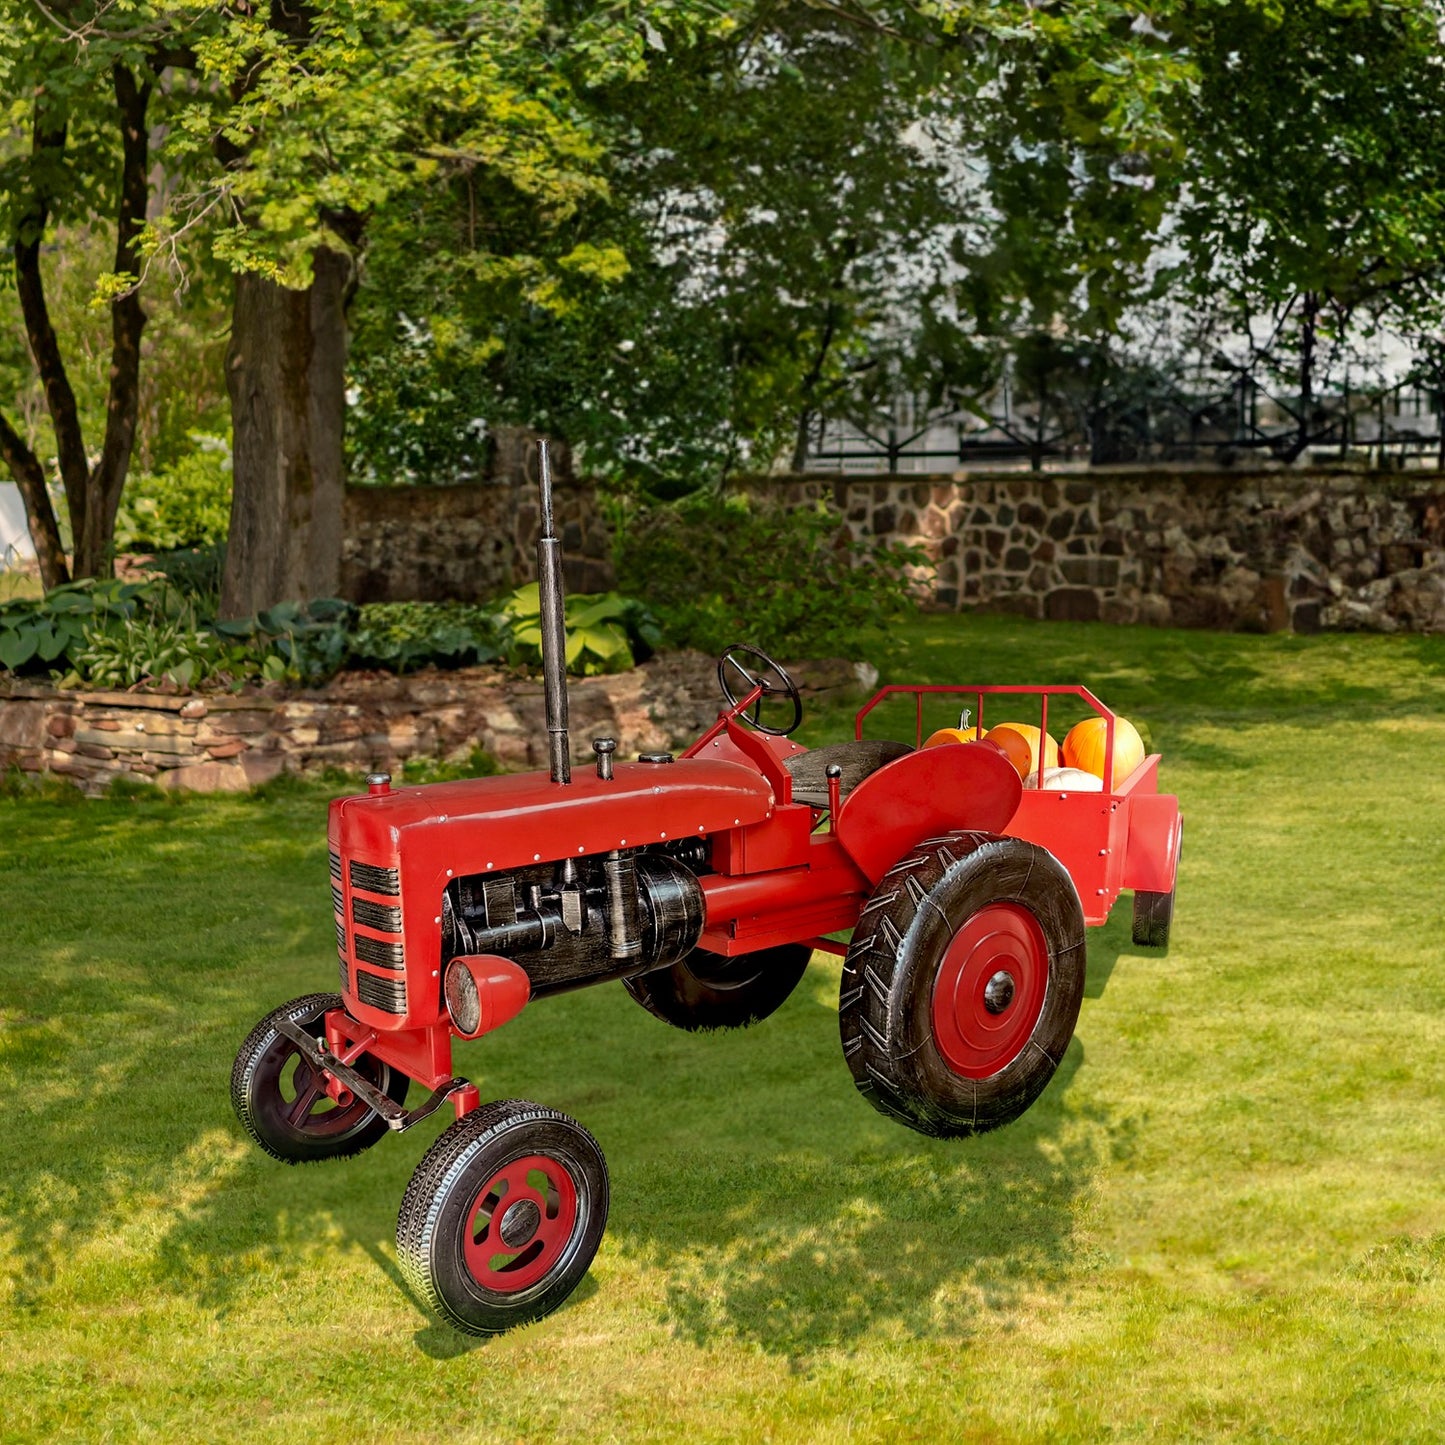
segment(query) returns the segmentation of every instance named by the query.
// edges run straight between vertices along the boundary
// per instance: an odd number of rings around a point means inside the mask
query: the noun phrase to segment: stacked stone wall
[[[992,473],[933,476],[758,478],[743,484],[753,494],[792,506],[826,504],[856,538],[917,544],[929,559],[918,580],[928,605],[944,610],[986,609],[1042,618],[1254,630],[1356,629],[1435,631],[1445,627],[1445,478],[1436,473],[1120,471],[1067,474]]]
[[[13,682],[0,688],[0,768],[65,776],[87,793],[101,793],[117,778],[194,791],[242,791],[285,773],[310,774],[332,767],[354,772],[397,769],[411,758],[462,761],[479,748],[506,768],[542,768],[548,764],[542,685],[492,667],[399,676],[343,672],[324,691],[292,693],[273,685],[239,695],[169,696],[153,692],[65,691]],[[662,655],[626,673],[569,682],[572,756],[577,767],[594,761],[591,740],[602,735],[619,739],[619,756],[685,747],[715,720],[719,699],[715,661],[696,653]],[[835,695],[858,686],[852,666],[835,661],[792,665],[806,701]]]
[[[354,602],[437,601],[487,602],[536,577],[536,543],[540,522],[535,482],[522,478],[451,487],[348,486],[344,502],[341,595]],[[554,490],[554,511],[565,554],[565,581],[570,592],[585,593],[609,590],[614,585],[609,535],[591,485],[562,479]]]

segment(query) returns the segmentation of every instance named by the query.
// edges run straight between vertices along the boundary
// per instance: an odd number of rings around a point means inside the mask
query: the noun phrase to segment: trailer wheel
[[[885,874],[861,915],[844,965],[840,998],[840,1027],[844,1052],[858,1089],[880,1111],[926,1134],[950,1138],[985,1132],[1014,1120],[1036,1100],[1053,1075],[1074,1032],[1085,982],[1084,919],[1071,876],[1047,850],[1023,840],[965,831],[921,844]]]
[[[813,951],[805,944],[783,945],[729,958],[698,949],[672,966],[624,979],[624,987],[649,1013],[676,1027],[690,1031],[746,1027],[769,1016],[781,1006],[802,979]]]
[[[1175,854],[1175,882],[1168,892],[1135,891],[1133,904],[1132,941],[1135,945],[1168,950],[1177,884],[1177,872],[1179,857],[1182,851],[1182,826]]]
[[[1174,890],[1167,893],[1140,891],[1135,892],[1133,905],[1132,940],[1135,945],[1161,949],[1168,949],[1174,904]]]
[[[387,1123],[359,1098],[341,1105],[325,1093],[321,1081],[290,1041],[276,1029],[276,1020],[287,1017],[318,1039],[323,1035],[325,1012],[343,1006],[339,994],[313,994],[296,999],[267,1014],[249,1034],[237,1054],[231,1077],[231,1100],[239,1121],[258,1145],[273,1157],[290,1164],[348,1157],[364,1150],[387,1133]],[[364,1053],[353,1066],[397,1103],[404,1103],[410,1081],[407,1076]]]
[[[419,1162],[402,1202],[397,1225],[398,1262],[407,1281],[433,1311],[460,1330],[479,1335],[496,1334],[547,1315],[560,1306],[586,1274],[604,1233],[609,1203],[608,1175],[602,1152],[589,1132],[564,1113],[515,1099],[482,1106],[445,1130]]]

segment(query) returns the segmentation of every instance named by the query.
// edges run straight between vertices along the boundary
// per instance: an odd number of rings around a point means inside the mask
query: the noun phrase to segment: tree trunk
[[[89,465],[80,422],[79,409],[48,309],[39,257],[50,216],[50,195],[38,184],[17,217],[13,238],[17,292],[32,355],[44,388],[71,525],[75,576],[105,576],[111,572],[115,515],[132,455],[139,407],[140,340],[146,318],[136,288],[112,301],[112,334],[105,432],[100,456],[94,468]],[[152,84],[139,82],[128,68],[117,63],[112,72],[122,151],[115,259],[115,273],[135,277],[139,267],[139,237],[145,221],[149,163],[147,113]],[[29,524],[47,588],[69,579],[40,464],[8,422],[0,426],[0,449],[25,498]],[[43,112],[37,99],[32,132],[32,157],[48,169],[64,164],[67,128]]]
[[[115,519],[133,451],[139,411],[141,338],[147,318],[135,287],[112,302],[112,342],[105,431],[100,455],[89,475],[82,508],[83,523],[73,542],[76,576],[107,576],[112,572]],[[117,274],[137,277],[140,265],[139,240],[146,216],[149,160],[147,114],[151,85],[140,85],[126,66],[113,67],[113,81],[122,140],[122,168],[114,269]]]
[[[1285,452],[1283,459],[1292,463],[1303,454],[1310,443],[1312,414],[1314,404],[1313,385],[1320,299],[1316,292],[1308,291],[1303,294],[1299,377],[1300,399],[1299,405],[1298,430],[1294,441]]]
[[[305,290],[288,290],[256,274],[243,273],[236,278],[227,373],[233,425],[233,503],[221,602],[222,617],[247,617],[279,602],[335,595],[339,587],[342,509],[344,492],[343,436],[345,407],[346,303],[351,283],[351,261],[342,253],[321,248],[314,256],[312,284]]]

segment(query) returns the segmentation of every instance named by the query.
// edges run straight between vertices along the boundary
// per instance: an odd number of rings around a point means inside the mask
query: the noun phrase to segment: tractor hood
[[[436,859],[458,875],[504,869],[710,834],[763,821],[774,809],[773,789],[753,768],[719,759],[685,759],[670,763],[618,763],[609,781],[589,770],[563,785],[538,772],[396,789],[388,793],[340,799],[331,804],[328,834],[332,849],[376,861]]]

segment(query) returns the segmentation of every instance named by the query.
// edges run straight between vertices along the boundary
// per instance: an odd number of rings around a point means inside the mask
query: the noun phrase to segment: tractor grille
[[[346,950],[346,931],[345,926],[341,920],[338,918],[334,920],[338,950],[344,955]]]
[[[399,906],[378,904],[364,899],[352,897],[352,917],[354,922],[383,932],[401,933],[401,910]]]
[[[348,993],[350,986],[349,972],[347,958],[342,953],[338,959],[341,990],[343,994]]]
[[[370,892],[393,896],[400,896],[399,870],[395,868],[387,868],[351,861],[349,866],[351,886]]]
[[[359,970],[356,974],[356,996],[362,1003],[385,1012],[403,1016],[406,1012],[406,987],[403,979],[389,979]]]
[[[403,966],[403,945],[399,942],[386,942],[358,934],[354,936],[354,949],[357,960],[370,964],[394,970],[400,970]]]
[[[331,876],[334,881],[340,883],[342,875],[340,856],[334,851],[329,851],[329,867]]]
[[[338,915],[344,915],[344,908],[343,897],[341,889],[336,883],[331,884],[331,893],[333,898],[334,910]]]

